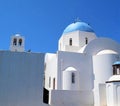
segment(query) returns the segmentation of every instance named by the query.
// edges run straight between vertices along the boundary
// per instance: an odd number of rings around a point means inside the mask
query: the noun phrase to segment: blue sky
[[[9,50],[10,40],[10,36],[15,35],[13,34],[19,33],[24,36],[25,36],[25,46],[26,52],[29,48],[30,49],[34,52],[55,52],[57,51],[58,41],[63,32],[64,29],[70,24],[71,24],[78,16],[80,20],[90,24],[93,29],[98,37],[108,37],[113,39],[120,43],[120,0],[58,0],[7,0],[0,0],[0,50]]]

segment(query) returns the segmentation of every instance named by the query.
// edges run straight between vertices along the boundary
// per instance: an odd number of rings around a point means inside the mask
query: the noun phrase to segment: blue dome
[[[120,61],[116,61],[113,65],[120,65]]]
[[[91,25],[90,27],[87,23],[83,22],[77,22],[73,23],[67,26],[64,31],[63,34],[70,33],[68,32],[73,32],[78,30],[81,31],[90,32],[94,32],[92,28],[91,29]]]

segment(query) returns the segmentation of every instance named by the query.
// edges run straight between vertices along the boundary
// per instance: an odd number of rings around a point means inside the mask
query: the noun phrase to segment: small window
[[[22,44],[22,39],[19,39],[19,46],[23,45]]]
[[[55,89],[55,78],[53,78],[53,89]]]
[[[71,79],[72,83],[75,83],[75,73],[72,73],[71,75]]]
[[[16,37],[13,41],[13,45],[17,45],[17,40]]]
[[[72,38],[70,38],[69,41],[69,45],[72,46]]]
[[[88,38],[86,36],[85,40],[85,44],[88,44]]]
[[[120,75],[120,68],[117,68],[117,75]]]
[[[116,73],[115,67],[113,67],[113,75],[117,74]]]
[[[114,67],[113,65],[113,75],[120,75],[120,66],[119,65],[115,65]]]

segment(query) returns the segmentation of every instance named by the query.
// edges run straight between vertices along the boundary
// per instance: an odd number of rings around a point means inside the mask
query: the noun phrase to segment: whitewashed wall
[[[36,53],[16,52],[4,51],[0,51],[0,106],[48,106],[43,104],[43,83],[44,59],[44,54],[40,53]]]
[[[107,106],[119,106],[120,104],[120,75],[118,74],[114,74],[116,75],[112,75],[106,83],[106,87],[107,97]],[[117,64],[116,64],[117,67],[119,65]],[[118,68],[115,70],[118,71]],[[115,63],[113,64],[115,65]],[[115,67],[114,65],[113,67]]]
[[[53,80],[55,77],[55,89],[57,89],[57,55],[52,53],[46,53],[45,58],[45,88],[48,89],[53,89]]]
[[[120,106],[120,81],[115,81],[117,82],[114,81],[112,82],[110,82],[106,84],[107,98],[107,106]]]
[[[92,40],[85,48],[83,52],[84,53],[86,53],[90,55],[97,55],[100,51],[107,50],[111,50],[119,54],[120,54],[120,49],[117,48],[120,48],[120,44],[113,40],[108,38],[98,38],[93,40]]]
[[[99,55],[93,56],[93,64],[94,68],[93,66],[94,78],[94,98],[95,106],[102,106],[104,105],[99,105],[103,103],[99,103],[103,101],[100,100],[100,88],[99,88],[101,83],[102,84],[103,84],[112,76],[113,72],[112,67],[113,63],[117,60],[118,55],[116,54],[106,54],[102,55]]]
[[[62,86],[63,84],[62,80],[63,76],[62,75],[64,74],[62,74],[65,69],[69,67],[74,67],[77,71],[78,69],[80,77],[79,80],[80,86],[80,90],[92,90],[93,88],[93,75],[92,71],[93,73],[92,66],[92,56],[91,56],[84,54],[69,52],[65,52],[59,51],[58,54],[58,71],[57,75],[58,79],[58,89],[61,90],[62,90]]]
[[[79,81],[80,77],[79,73],[80,75],[79,71],[72,67],[69,67],[62,72],[63,73],[62,77],[63,76],[62,80],[63,79],[62,83],[63,81],[62,89],[65,90],[80,90],[80,84]]]
[[[93,106],[93,99],[92,92],[88,91],[76,91],[64,90],[66,91],[62,90],[52,90],[50,91],[51,99],[50,105],[53,106]]]

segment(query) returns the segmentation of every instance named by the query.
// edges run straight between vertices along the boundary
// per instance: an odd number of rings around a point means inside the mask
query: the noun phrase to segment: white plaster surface
[[[51,92],[51,100],[50,105],[53,106],[93,106],[93,97],[92,94],[93,96],[92,92],[86,91],[76,91],[64,90],[66,91],[62,90],[51,90],[50,94]]]
[[[1,51],[0,52],[0,106],[48,106],[43,104],[43,82],[44,58],[44,54],[40,53],[33,53],[19,52]]]

